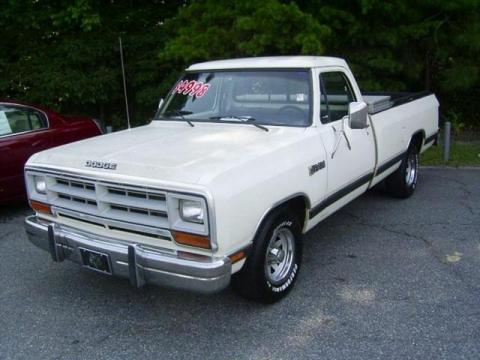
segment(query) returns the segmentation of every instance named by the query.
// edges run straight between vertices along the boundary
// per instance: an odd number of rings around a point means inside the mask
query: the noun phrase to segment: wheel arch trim
[[[420,135],[421,135],[421,141],[419,144],[420,147],[419,150],[420,151],[422,147],[423,147],[425,142],[426,136],[425,130],[421,129],[412,134],[408,143],[408,145],[406,149],[407,150],[409,149],[411,145],[413,140]]]
[[[271,206],[265,210],[257,224],[255,228],[253,241],[257,234],[261,226],[264,222],[267,217],[274,211],[287,203],[293,199],[298,198],[303,198],[306,206],[305,211],[305,217],[304,222],[305,223],[301,224],[302,230],[304,229],[306,222],[307,224],[308,215],[307,211],[311,208],[311,203],[310,199],[306,193],[298,192],[286,197],[281,200],[276,202]]]

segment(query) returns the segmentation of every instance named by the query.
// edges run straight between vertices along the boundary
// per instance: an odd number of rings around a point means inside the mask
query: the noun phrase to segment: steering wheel
[[[305,114],[303,110],[297,107],[290,105],[286,105],[277,110],[275,114],[276,116],[289,117],[295,118],[297,119],[299,118],[303,120],[305,118]]]

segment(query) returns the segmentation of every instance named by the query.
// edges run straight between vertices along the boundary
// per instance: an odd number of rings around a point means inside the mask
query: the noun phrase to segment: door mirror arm
[[[351,150],[351,145],[349,140],[345,132],[344,127],[344,119],[342,119],[342,128],[340,131],[334,147],[334,149],[331,155],[332,160],[333,159],[338,149],[342,137],[345,138],[347,145],[348,149]],[[334,133],[337,133],[337,131],[335,127],[333,125],[332,127]]]

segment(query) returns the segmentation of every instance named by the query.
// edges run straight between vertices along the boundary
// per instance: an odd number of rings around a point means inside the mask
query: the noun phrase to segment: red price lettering
[[[173,91],[180,94],[191,96],[195,96],[199,98],[203,97],[211,86],[210,84],[206,84],[202,82],[198,82],[194,80],[184,80],[179,82],[176,86]]]
[[[192,89],[195,86],[196,82],[195,80],[191,80],[191,81],[187,83],[183,89],[183,90],[182,94],[185,95],[189,93]]]
[[[197,82],[192,88],[189,94],[191,96],[192,96],[196,95],[199,90],[203,87],[203,83],[201,82]]]
[[[186,81],[180,81],[177,85],[174,91],[175,92],[181,93],[182,92],[185,85],[188,80],[184,80]]]
[[[203,85],[195,94],[197,98],[200,98],[204,96],[209,89],[211,85],[209,84],[203,84]]]

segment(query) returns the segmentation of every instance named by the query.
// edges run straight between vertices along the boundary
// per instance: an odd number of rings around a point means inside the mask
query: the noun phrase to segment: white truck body
[[[153,121],[148,125],[82,141],[38,153],[29,160],[25,168],[30,200],[52,206],[51,214],[38,211],[34,217],[27,218],[27,231],[35,244],[47,250],[45,228],[51,225],[88,236],[101,237],[103,242],[118,241],[124,245],[134,244],[136,250],[160,248],[175,257],[180,251],[204,256],[203,262],[230,262],[224,281],[212,289],[180,284],[173,280],[159,283],[202,291],[217,290],[227,285],[231,275],[241,269],[245,262],[245,257],[235,262],[229,257],[252,245],[259,227],[272,210],[291,199],[302,199],[305,205],[301,210],[303,232],[308,231],[322,220],[387,177],[398,169],[412,141],[418,141],[420,153],[432,145],[438,132],[438,101],[434,95],[420,94],[400,98],[396,95],[364,96],[367,101],[383,101],[384,110],[369,114],[367,128],[350,129],[348,117],[322,124],[322,87],[319,76],[328,72],[342,73],[348,80],[357,103],[365,101],[348,66],[343,59],[323,57],[274,57],[216,61],[192,65],[186,73],[235,70],[307,69],[310,77],[311,93],[310,125],[306,126],[266,126],[267,131],[239,122],[195,122],[193,128],[181,118],[165,121]],[[105,189],[108,184],[119,184],[124,188],[158,191],[166,197],[164,206],[169,213],[168,221],[157,227],[168,234],[175,226],[170,218],[169,194],[186,194],[203,198],[208,215],[207,224],[197,233],[210,237],[211,248],[184,246],[173,240],[171,234],[160,239],[132,231],[155,223],[138,221],[128,209],[122,217],[111,217],[112,211]],[[88,183],[97,188],[86,197],[84,191],[73,192],[72,183],[56,183],[58,178],[83,182],[83,191]],[[68,194],[91,199],[96,205],[59,197],[62,184]],[[36,193],[34,176],[46,176],[46,195]],[[54,254],[69,247],[60,234],[53,239]],[[139,275],[137,270],[137,285],[149,281],[148,276]],[[126,269],[115,274],[132,278],[132,271]],[[103,167],[86,167],[87,161]],[[103,168],[105,164],[115,164],[115,169]],[[124,224],[112,229],[112,221]],[[128,260],[118,261],[128,268]],[[123,231],[128,225],[132,224],[131,231]],[[145,261],[140,269],[149,267]],[[184,230],[192,232],[188,225]]]

